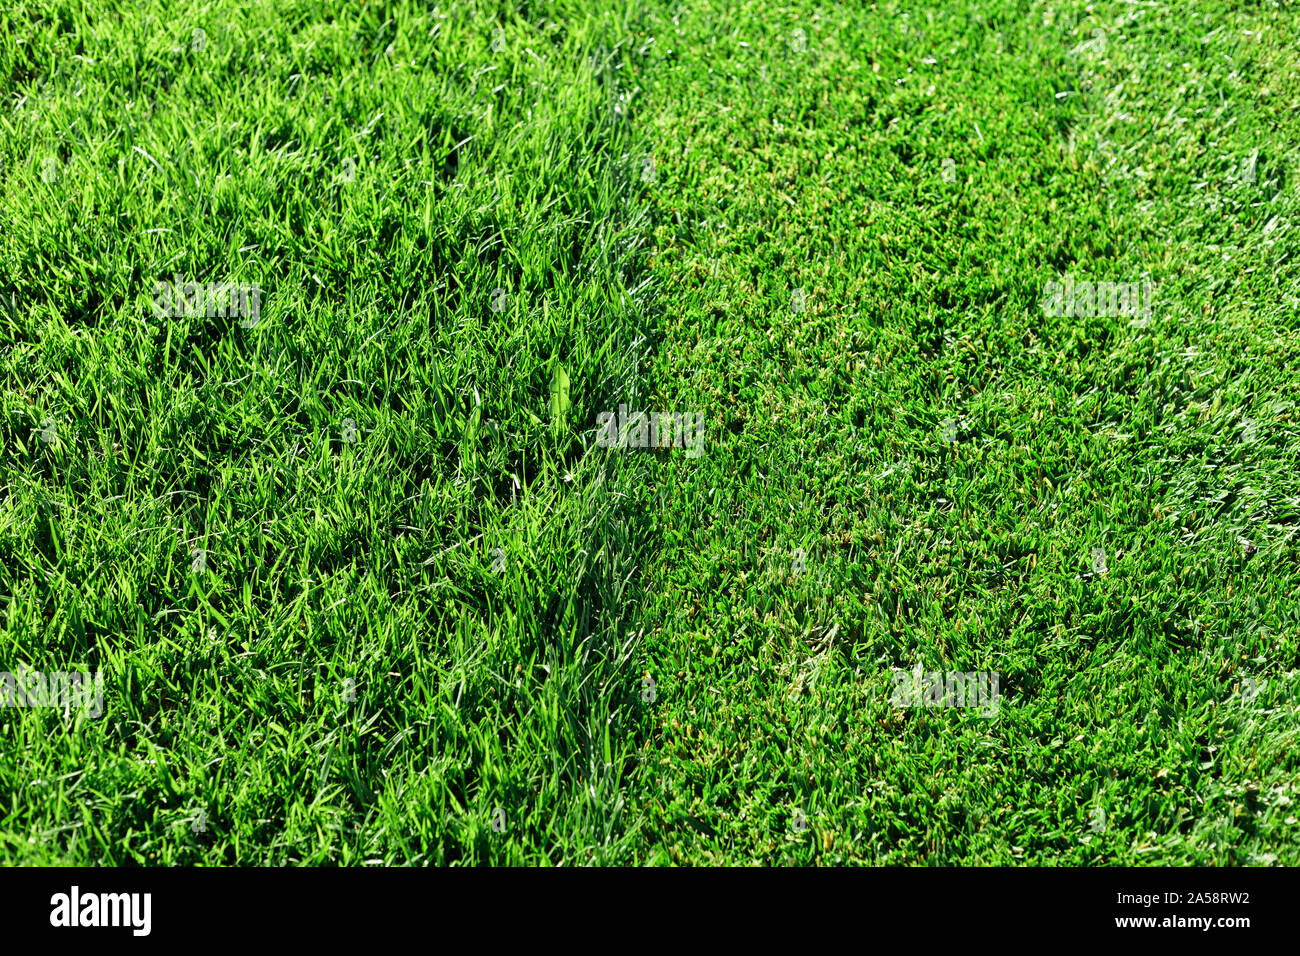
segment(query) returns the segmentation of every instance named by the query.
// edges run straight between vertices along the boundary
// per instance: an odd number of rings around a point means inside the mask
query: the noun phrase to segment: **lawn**
[[[167,3],[46,0],[0,13],[0,670],[102,674],[103,715],[0,707],[0,862],[115,865],[782,864],[807,865],[1264,865],[1300,863],[1299,259],[1300,61],[1296,11],[1283,3],[963,2],[904,4],[319,2]],[[899,706],[900,674],[980,674],[995,706]],[[689,417],[673,448],[610,447],[604,422],[625,410]]]

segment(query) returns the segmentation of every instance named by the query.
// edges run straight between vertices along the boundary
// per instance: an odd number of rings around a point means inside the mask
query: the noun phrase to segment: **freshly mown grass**
[[[1297,861],[1297,518],[1297,136],[1300,126],[1294,11],[1271,4],[978,3],[845,5],[704,3],[651,14],[645,26],[658,40],[643,70],[657,156],[655,273],[668,301],[660,320],[653,408],[704,408],[710,445],[700,460],[658,459],[651,487],[670,489],[649,582],[646,660],[657,676],[656,730],[645,743],[647,803],[642,851],[653,862],[952,864],[1250,864]],[[891,668],[999,673],[1001,712],[891,707]],[[1151,318],[1044,316],[1044,284],[1063,278],[1155,283]]]
[[[0,14],[0,571],[0,670],[96,670],[106,677],[103,718],[0,708],[0,858],[9,863],[148,864],[750,863],[1253,864],[1298,863],[1296,379],[1298,98],[1295,13],[1283,4],[1011,2],[845,5],[337,2],[87,5],[50,0]],[[596,448],[596,416],[618,409],[705,413],[704,455]],[[999,673],[1000,712],[891,707],[892,668]],[[1155,284],[1150,318],[1045,316],[1044,286],[1061,278]],[[258,285],[257,319],[154,315],[156,281]]]

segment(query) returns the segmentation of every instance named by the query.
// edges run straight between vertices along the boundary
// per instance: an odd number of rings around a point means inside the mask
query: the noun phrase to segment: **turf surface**
[[[217,3],[74,4],[53,0],[0,14],[0,303],[0,600],[0,668],[102,672],[105,714],[96,720],[33,707],[0,709],[0,859],[23,864],[1294,864],[1298,863],[1296,374],[1298,99],[1295,10],[1276,3],[639,4]],[[703,415],[703,454],[599,447],[597,420],[618,408]],[[892,705],[896,669],[998,674],[998,712]],[[258,287],[259,316],[156,315],[156,282],[174,280]],[[1150,283],[1151,314],[1049,314],[1049,282]]]

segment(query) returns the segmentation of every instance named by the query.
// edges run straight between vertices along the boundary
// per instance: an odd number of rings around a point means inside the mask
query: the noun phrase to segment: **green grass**
[[[106,711],[97,721],[40,709],[0,709],[0,861],[29,864],[1297,864],[1300,767],[1297,336],[1300,92],[1295,10],[1277,3],[964,2],[856,5],[334,2],[80,5],[50,0],[0,14],[0,467],[0,670],[100,670]],[[705,413],[704,455],[596,448],[596,416],[620,406]],[[891,670],[997,671],[1000,713],[890,706]],[[1155,283],[1151,320],[1044,315],[1044,284],[1064,278]],[[154,282],[171,278],[259,285],[260,318],[154,317]]]
[[[706,408],[714,445],[700,461],[668,460],[655,478],[673,491],[651,580],[647,657],[662,674],[648,780],[647,855],[656,862],[950,864],[1296,864],[1297,705],[1296,428],[1296,135],[1294,17],[1272,7],[1198,3],[1192,19],[1165,5],[982,4],[878,5],[869,14],[812,5],[700,4],[648,23],[661,39],[647,68],[661,162],[654,270],[673,297],[661,323],[658,406]],[[1158,303],[1150,322],[1043,316],[1042,286],[1066,274],[1096,281],[1155,281]],[[1001,713],[892,708],[890,668],[999,672]],[[1236,183],[1227,173],[1257,150],[1255,183]],[[1097,28],[1108,32],[1107,51],[1075,51]],[[1269,681],[1255,701],[1240,699],[1243,677]],[[1093,548],[1105,553],[1106,572],[1093,573]],[[805,289],[805,312],[792,309],[793,289]]]
[[[50,712],[4,711],[3,857],[22,862],[349,864],[604,860],[627,841],[626,784],[638,715],[624,589],[645,537],[623,506],[636,462],[584,459],[579,425],[621,391],[645,293],[628,279],[646,235],[625,153],[632,147],[614,18],[561,2],[525,22],[502,5],[435,10],[416,3],[102,7],[89,23],[69,4],[38,5],[7,15],[0,71],[20,83],[5,120],[2,258],[7,287],[0,552],[6,622],[0,653],[10,668],[103,670],[106,716],[71,728]],[[152,317],[153,283],[174,275],[262,285],[260,320]],[[490,831],[494,808],[506,810],[508,841]],[[191,573],[193,549],[205,549],[206,571]]]

